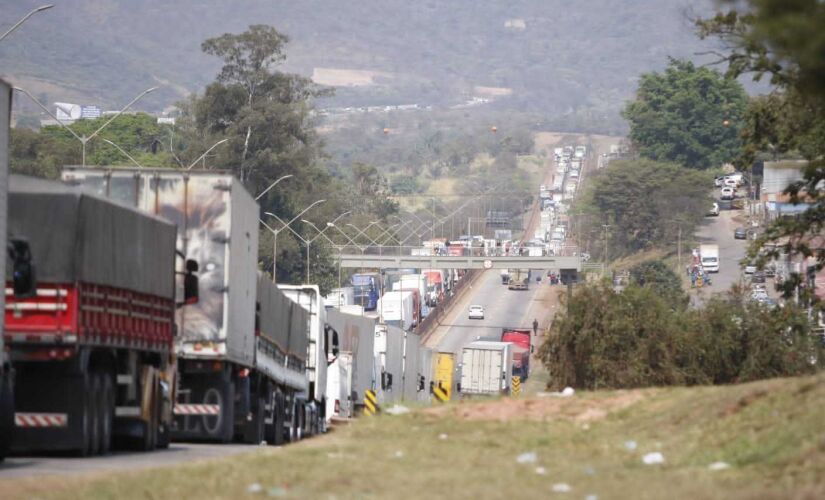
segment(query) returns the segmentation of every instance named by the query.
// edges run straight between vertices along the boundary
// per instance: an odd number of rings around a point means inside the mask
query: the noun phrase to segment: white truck
[[[720,268],[720,262],[719,249],[718,245],[712,244],[704,244],[699,246],[700,261],[703,268],[708,272],[719,272]]]
[[[378,301],[377,311],[379,311],[381,322],[387,325],[391,325],[406,330],[410,330],[415,323],[414,312],[414,295],[412,291],[391,291],[384,294]]]
[[[197,304],[185,304],[178,313],[174,352],[177,359],[177,381],[172,439],[229,442],[238,437],[249,443],[259,443],[264,440],[277,444],[323,430],[323,392],[325,388],[326,356],[319,365],[312,355],[324,351],[323,324],[312,332],[308,330],[304,312],[258,274],[258,205],[238,180],[230,174],[211,171],[183,171],[167,169],[100,168],[66,167],[62,174],[63,180],[169,221],[177,226],[177,246],[180,254],[199,263],[200,298]],[[316,291],[315,304],[323,305]],[[314,389],[319,379],[320,391]]]
[[[355,304],[354,297],[354,291],[353,287],[344,287],[340,288],[336,288],[330,291],[331,292],[324,297],[325,307],[332,307],[340,309],[341,307],[353,305]]]
[[[513,369],[513,344],[509,342],[476,341],[469,344],[463,348],[461,358],[461,374],[459,390],[463,396],[496,395],[506,394],[510,392]]]
[[[7,201],[8,189],[8,151],[12,90],[6,82],[0,80],[0,269],[5,269],[6,250],[7,216],[8,205]],[[9,448],[14,422],[13,372],[8,360],[3,341],[4,332],[3,325],[3,317],[0,315],[0,461],[4,458]],[[5,312],[5,293],[0,295],[0,305]]]
[[[344,418],[351,418],[356,416],[358,408],[363,405],[365,391],[376,387],[374,358],[375,318],[349,314],[336,310],[327,311],[327,324],[338,339],[340,349],[338,354],[331,359],[327,376],[327,396],[333,407],[332,415]]]

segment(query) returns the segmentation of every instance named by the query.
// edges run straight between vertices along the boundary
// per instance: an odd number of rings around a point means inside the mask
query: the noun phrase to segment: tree
[[[726,296],[712,298],[704,308],[677,308],[653,287],[632,284],[621,292],[615,292],[608,283],[580,285],[567,306],[567,312],[556,315],[549,336],[539,349],[539,356],[549,372],[552,389],[570,386],[583,389],[622,388],[662,385],[727,384],[773,377],[815,373],[823,364],[811,364],[810,359],[822,359],[823,349],[816,337],[811,334],[805,312],[791,304],[774,310],[754,302],[741,290],[734,290]]]
[[[642,262],[632,267],[629,271],[631,280],[638,286],[647,287],[653,290],[661,297],[668,301],[675,308],[682,308],[688,305],[689,299],[684,293],[682,287],[682,282],[679,276],[663,262],[659,260],[651,260]]]
[[[630,123],[630,136],[642,156],[655,160],[675,162],[696,169],[715,168],[733,160],[739,151],[740,143],[738,138],[739,124],[747,102],[747,96],[741,84],[710,69],[696,66],[690,62],[672,59],[663,73],[652,72],[642,75],[635,99],[628,103],[622,114]]]
[[[687,169],[672,163],[664,163],[643,159],[611,162],[608,167],[592,178],[576,208],[578,218],[584,220],[580,234],[587,235],[590,230],[595,230],[597,235],[603,235],[602,225],[609,224],[611,255],[616,256],[653,247],[675,243],[680,227],[684,234],[690,234],[702,218],[709,205],[707,189],[709,178],[707,174]]]
[[[709,19],[696,20],[700,37],[717,37],[725,42],[730,52],[720,55],[719,63],[727,63],[727,74],[733,78],[750,73],[757,80],[768,77],[776,89],[772,95],[752,101],[747,115],[749,119],[744,137],[743,160],[749,162],[759,151],[779,154],[797,151],[810,161],[802,181],[791,184],[786,190],[792,203],[809,203],[811,207],[795,219],[781,219],[771,225],[751,249],[752,256],[767,244],[781,240],[787,242],[778,249],[790,253],[815,258],[818,270],[825,266],[825,246],[820,242],[825,226],[825,194],[822,184],[825,179],[825,99],[825,39],[822,28],[825,24],[825,4],[816,0],[747,0],[735,2],[725,0],[730,9]],[[768,252],[769,257],[777,252]]]

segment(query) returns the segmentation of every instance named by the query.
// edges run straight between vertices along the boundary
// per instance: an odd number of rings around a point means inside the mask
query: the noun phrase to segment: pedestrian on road
[[[537,335],[537,331],[539,324],[536,318],[535,320],[534,318],[533,325],[534,336]]]

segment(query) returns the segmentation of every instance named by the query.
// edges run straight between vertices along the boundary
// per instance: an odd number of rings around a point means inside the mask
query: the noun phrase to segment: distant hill
[[[49,101],[70,100],[111,106],[125,102],[148,86],[163,84],[162,88],[140,104],[143,109],[158,110],[214,79],[219,61],[200,52],[200,41],[225,32],[240,32],[253,22],[270,24],[291,37],[285,69],[340,86],[335,98],[318,104],[323,107],[413,104],[452,106],[478,98],[493,101],[484,105],[515,111],[537,112],[577,128],[578,121],[603,122],[607,132],[621,126],[617,110],[634,89],[636,77],[642,72],[664,67],[668,56],[688,57],[708,47],[694,37],[686,12],[690,5],[696,15],[711,12],[711,0],[584,0],[463,0],[410,2],[405,0],[235,0],[64,0],[53,9],[31,18],[22,28],[0,44],[0,72]],[[29,0],[4,3],[1,22],[3,28],[42,2]]]

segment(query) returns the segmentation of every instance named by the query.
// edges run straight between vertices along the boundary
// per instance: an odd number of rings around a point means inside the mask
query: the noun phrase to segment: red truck
[[[8,231],[11,239],[26,242],[34,285],[28,294],[15,294],[13,289],[18,277],[7,272],[4,340],[16,373],[14,384],[15,411],[12,449],[16,451],[70,451],[82,456],[108,453],[114,442],[129,442],[144,450],[168,446],[176,381],[176,361],[173,350],[176,306],[198,301],[197,263],[176,256],[176,226],[163,220],[62,184],[12,175],[8,201]]]
[[[532,352],[531,337],[531,330],[523,328],[502,328],[501,342],[510,342],[514,344],[513,354],[514,358],[513,368],[512,372],[513,376],[520,376],[522,381],[528,379],[530,358]]]

